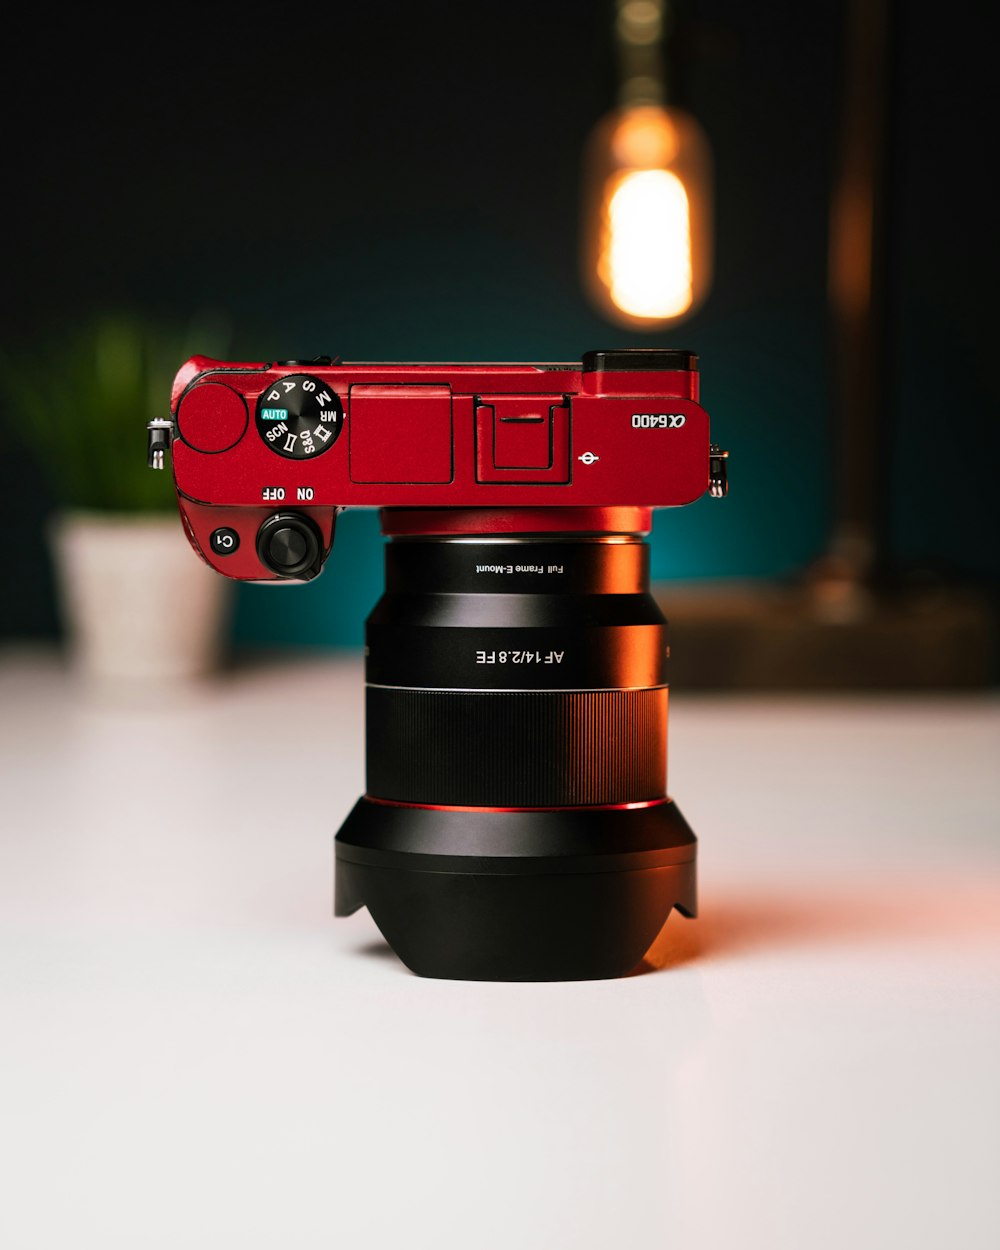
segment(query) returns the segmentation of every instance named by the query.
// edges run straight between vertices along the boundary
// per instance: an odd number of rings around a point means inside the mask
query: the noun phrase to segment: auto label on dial
[[[279,379],[261,394],[256,407],[256,425],[261,438],[277,453],[287,458],[302,460],[321,454],[336,442],[344,424],[344,410],[339,398],[333,389],[318,379],[306,374],[291,374]]]

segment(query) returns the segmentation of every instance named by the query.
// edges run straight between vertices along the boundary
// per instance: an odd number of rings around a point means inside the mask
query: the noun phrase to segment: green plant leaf
[[[60,338],[59,344],[0,353],[3,421],[37,460],[62,506],[116,512],[145,512],[171,509],[175,499],[169,474],[150,471],[145,462],[146,421],[169,411],[171,383],[179,366],[194,353],[224,357],[228,346],[228,330],[220,317],[200,313],[186,326],[163,326],[126,313],[100,315]]]

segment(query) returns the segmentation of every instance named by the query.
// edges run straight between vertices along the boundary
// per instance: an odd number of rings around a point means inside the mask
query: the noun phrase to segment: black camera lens
[[[666,757],[666,622],[645,589],[648,549],[637,539],[612,537],[559,541],[518,537],[500,541],[394,541],[387,550],[386,593],[368,623],[367,720],[368,795],[385,800],[430,805],[533,807],[623,804],[653,800],[664,794]]]
[[[338,836],[337,911],[344,915],[366,904],[391,945],[410,967],[427,975],[491,979],[561,979],[621,975],[639,962],[673,906],[694,912],[694,837],[666,796],[667,624],[649,592],[649,549],[637,535],[403,536],[386,547],[386,592],[367,622],[367,791]]]

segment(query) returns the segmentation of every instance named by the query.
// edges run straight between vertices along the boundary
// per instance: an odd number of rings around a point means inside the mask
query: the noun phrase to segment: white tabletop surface
[[[790,700],[674,697],[671,714],[671,789],[700,838],[702,919],[672,918],[641,974],[620,981],[541,985],[432,982],[410,975],[386,949],[366,912],[335,922],[331,915],[332,834],[362,788],[361,662],[318,659],[242,672],[150,707],[82,699],[51,657],[12,653],[0,658],[0,1243],[6,1250],[375,1247],[481,1250],[923,1248],[1000,1246],[1000,705],[995,698]]]

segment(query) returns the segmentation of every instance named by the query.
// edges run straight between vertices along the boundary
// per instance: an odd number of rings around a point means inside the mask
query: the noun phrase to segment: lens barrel
[[[364,904],[404,963],[422,975],[503,980],[573,979],[621,975],[639,963],[673,906],[695,913],[694,836],[666,794],[667,624],[649,592],[649,549],[638,535],[555,535],[398,537],[386,546],[386,592],[367,621],[366,704],[367,790],[337,837],[336,911],[346,915]]]
[[[369,796],[406,803],[515,808],[627,803],[654,799],[664,794],[666,737],[666,624],[645,588],[648,550],[643,542],[608,538],[558,542],[521,539],[499,542],[395,541],[387,549],[387,592],[368,623],[367,780]]]

